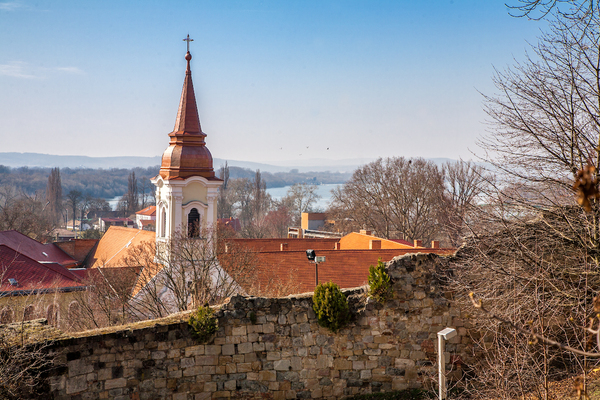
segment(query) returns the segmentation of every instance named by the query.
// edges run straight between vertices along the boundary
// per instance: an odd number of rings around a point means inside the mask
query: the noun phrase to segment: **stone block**
[[[196,364],[197,365],[203,366],[212,365],[218,365],[218,356],[198,356],[195,358]]]
[[[217,390],[217,382],[205,382],[204,385],[204,392],[216,392]]]
[[[226,373],[230,374],[238,372],[237,371],[237,365],[233,363],[228,363],[230,364],[226,364]]]
[[[243,354],[249,353],[253,351],[253,347],[252,343],[248,342],[244,343],[242,343],[238,344],[238,353]]]
[[[220,355],[221,353],[221,346],[219,345],[206,345],[205,348],[205,354],[208,355]]]
[[[289,359],[284,359],[286,360],[280,360],[274,361],[274,369],[277,371],[289,371],[291,367],[291,363]]]
[[[233,344],[225,344],[221,346],[221,351],[223,355],[235,355],[235,345]]]
[[[254,344],[253,342],[253,351],[265,351],[265,343],[259,343],[255,342]]]
[[[230,391],[235,391],[237,385],[235,380],[229,380],[224,383],[224,389]]]
[[[181,369],[182,368],[186,368],[191,367],[195,365],[195,358],[190,357],[188,358],[182,358],[180,362]]]
[[[258,372],[258,380],[263,381],[276,381],[276,372],[274,371],[263,371],[265,370]]]
[[[69,378],[68,378],[66,382],[66,394],[72,394],[80,392],[86,390],[88,385],[87,380],[85,375],[81,375]]]
[[[99,357],[99,361],[102,362],[107,363],[116,361],[115,360],[115,354],[103,354]]]
[[[280,360],[281,358],[281,353],[277,351],[268,352],[267,353],[267,360],[271,361]]]
[[[231,396],[231,392],[229,391],[217,391],[213,393],[213,398],[230,398]]]
[[[202,393],[198,393],[194,395],[194,400],[210,400],[212,396],[212,394],[208,392],[204,392]]]
[[[291,366],[292,370],[302,370],[302,358],[300,357],[292,357],[291,360]]]
[[[190,357],[195,356],[204,355],[204,345],[195,345],[197,346],[193,346],[185,348],[185,357]]]
[[[263,334],[264,333],[274,333],[275,331],[274,324],[272,323],[266,323],[262,325]]]
[[[104,387],[106,391],[107,390],[115,388],[119,388],[126,387],[128,381],[124,378],[116,378],[118,379],[113,379],[105,381]]]
[[[246,335],[247,333],[247,331],[246,326],[240,326],[236,327],[233,327],[232,330],[232,335],[235,336],[239,336]]]
[[[187,400],[187,393],[174,393],[172,397],[173,400]]]
[[[334,360],[333,365],[334,369],[339,370],[351,370],[352,368],[352,361],[345,359],[338,358]]]
[[[352,369],[357,370],[361,370],[365,369],[365,362],[363,361],[353,361],[352,364]]]
[[[99,370],[98,371],[98,380],[103,381],[107,380],[112,378],[112,368],[104,368]]]
[[[237,364],[237,372],[241,373],[246,372],[251,372],[252,370],[252,364],[250,363],[239,363],[241,364]]]

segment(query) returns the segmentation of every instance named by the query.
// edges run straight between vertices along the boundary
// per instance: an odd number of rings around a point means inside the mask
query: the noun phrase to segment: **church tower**
[[[219,186],[223,183],[214,173],[212,156],[205,142],[206,134],[202,131],[198,114],[190,67],[191,55],[189,51],[189,42],[193,40],[187,36],[188,51],[185,56],[187,66],[180,103],[174,130],[168,135],[170,139],[168,147],[163,154],[159,175],[151,180],[156,187],[156,234],[157,242],[164,242],[171,238],[178,230],[190,237],[200,236],[199,229],[216,227],[217,217],[217,195]]]

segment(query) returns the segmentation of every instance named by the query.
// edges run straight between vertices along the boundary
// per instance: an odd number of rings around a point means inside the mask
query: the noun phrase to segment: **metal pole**
[[[318,286],[319,283],[318,278],[318,264],[319,263],[315,262],[315,286]]]
[[[439,399],[442,400],[447,398],[446,380],[445,373],[445,366],[446,362],[445,357],[445,341],[451,339],[457,335],[456,329],[450,328],[446,328],[437,333],[438,339],[438,370],[439,392]]]
[[[446,399],[446,388],[445,365],[445,341],[442,335],[438,335],[438,366],[439,366],[438,370],[439,392],[439,399],[441,400]]]

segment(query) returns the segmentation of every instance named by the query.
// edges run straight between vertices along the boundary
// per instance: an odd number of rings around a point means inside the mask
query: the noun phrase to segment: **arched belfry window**
[[[188,216],[188,237],[199,237],[200,235],[200,216],[198,211],[196,208],[192,208],[189,213]]]
[[[161,214],[160,229],[160,237],[165,237],[166,235],[166,212],[165,208],[162,208]]]

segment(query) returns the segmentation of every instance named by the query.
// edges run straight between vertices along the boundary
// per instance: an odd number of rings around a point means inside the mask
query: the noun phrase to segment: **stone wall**
[[[283,399],[308,398],[341,398],[347,395],[421,387],[435,374],[436,347],[436,333],[447,326],[458,328],[459,335],[448,342],[446,349],[468,362],[469,340],[459,318],[459,311],[446,299],[437,271],[447,260],[434,255],[416,254],[398,258],[388,263],[388,272],[393,279],[394,298],[383,305],[367,300],[362,288],[346,291],[355,314],[353,323],[336,334],[318,325],[312,307],[312,293],[275,299],[235,296],[218,311],[219,331],[207,344],[200,344],[191,339],[186,322],[123,330],[107,334],[69,339],[56,343],[58,369],[50,379],[51,391],[56,399],[157,399],[262,398]]]

